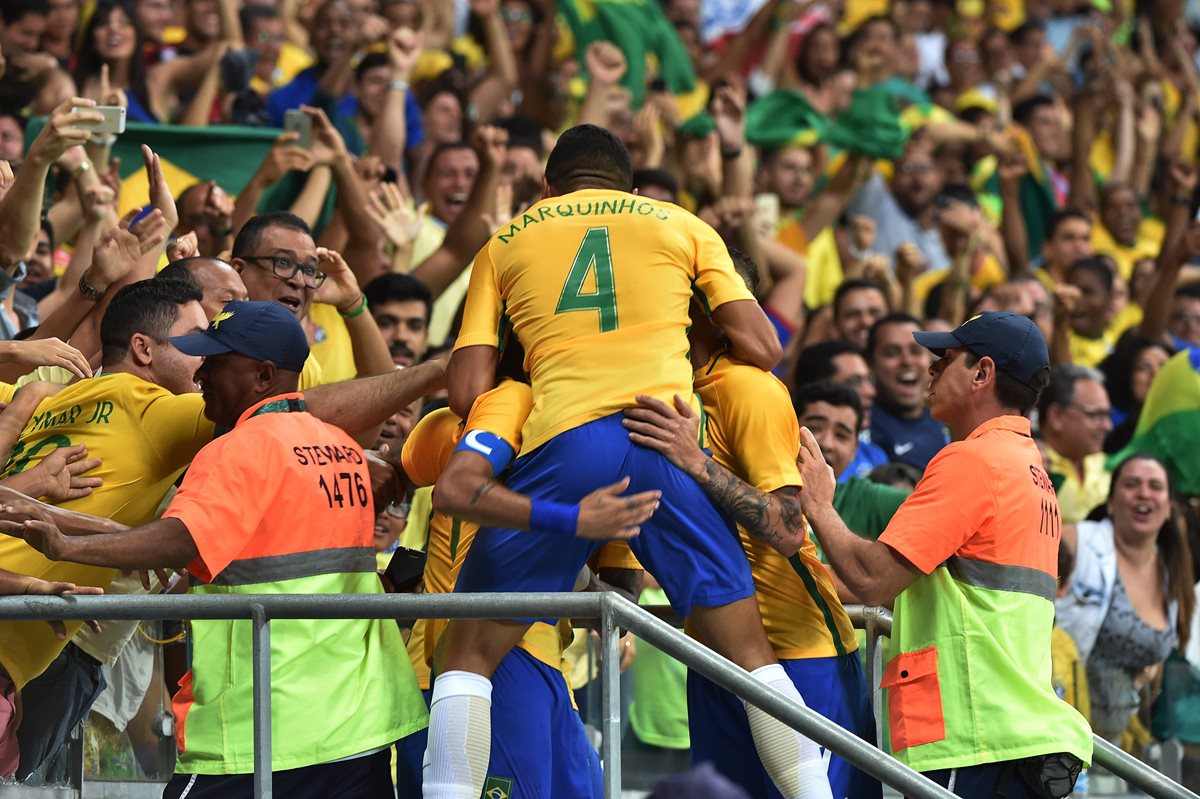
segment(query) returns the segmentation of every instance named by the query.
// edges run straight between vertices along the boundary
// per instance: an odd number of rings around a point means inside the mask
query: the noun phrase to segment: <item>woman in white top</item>
[[[1176,646],[1186,647],[1195,600],[1192,558],[1185,535],[1173,518],[1169,479],[1164,465],[1150,454],[1135,454],[1121,463],[1114,472],[1104,519],[1064,527],[1062,543],[1074,553],[1075,565],[1066,595],[1056,601],[1057,623],[1073,637],[1086,664],[1091,697],[1092,725],[1098,735],[1117,741],[1139,704],[1139,691]]]

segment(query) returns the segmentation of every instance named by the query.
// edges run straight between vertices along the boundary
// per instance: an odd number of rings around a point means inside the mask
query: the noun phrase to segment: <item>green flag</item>
[[[598,41],[610,41],[624,53],[628,66],[621,84],[629,90],[633,108],[640,107],[646,90],[647,61],[651,58],[657,61],[657,73],[671,93],[679,94],[695,90],[696,77],[688,52],[667,17],[658,0],[561,0],[557,9],[575,39],[577,57],[581,66],[585,66],[583,57],[588,45]]]

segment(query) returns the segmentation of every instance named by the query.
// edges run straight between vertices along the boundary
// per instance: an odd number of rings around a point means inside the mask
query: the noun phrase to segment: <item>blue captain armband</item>
[[[481,430],[469,430],[460,440],[454,451],[470,451],[485,458],[491,465],[493,469],[493,476],[501,474],[513,460],[515,453],[511,445],[495,434]]]

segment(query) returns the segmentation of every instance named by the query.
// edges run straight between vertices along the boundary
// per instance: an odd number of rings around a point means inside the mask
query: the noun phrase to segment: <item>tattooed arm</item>
[[[479,524],[509,529],[534,530],[531,518],[535,502],[549,502],[509,490],[495,479],[496,468],[488,457],[470,449],[460,449],[455,451],[435,484],[432,501],[434,511]],[[560,514],[574,514],[574,536],[597,539],[628,539],[638,534],[640,524],[649,518],[658,505],[659,492],[652,491],[626,496],[621,496],[629,481],[625,479],[615,484],[597,489],[575,505],[559,505]],[[568,531],[543,530],[551,534],[560,534]]]
[[[625,425],[634,443],[656,450],[696,481],[717,506],[732,516],[747,532],[789,558],[798,551],[805,538],[805,525],[800,504],[798,486],[788,486],[766,493],[747,483],[703,452],[698,445],[698,418],[687,403],[676,397],[674,409],[653,398],[638,397],[639,406],[626,411]]]
[[[730,515],[751,535],[772,547],[785,557],[789,557],[798,551],[804,540],[806,528],[799,500],[799,487],[786,486],[769,493],[764,492],[745,482],[710,457],[705,456],[703,468],[696,473],[684,469],[701,487],[717,506]],[[635,443],[643,443],[635,438]]]

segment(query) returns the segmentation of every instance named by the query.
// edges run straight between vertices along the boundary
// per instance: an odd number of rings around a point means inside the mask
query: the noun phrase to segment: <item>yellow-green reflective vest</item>
[[[427,711],[396,623],[389,619],[278,619],[270,624],[271,671],[272,771],[278,771],[333,761],[381,748],[427,726]],[[253,772],[252,626],[249,620],[193,621],[194,662],[173,702],[179,751],[177,772],[221,775]],[[339,557],[356,558],[358,567],[346,562],[344,571],[283,580],[229,585],[194,585],[191,592],[209,594],[373,594],[383,592],[374,567],[374,551],[353,549],[300,553],[326,564]],[[289,569],[303,568],[292,561]],[[231,564],[231,570],[249,562]]]
[[[1093,738],[1085,718],[1055,695],[1051,682],[1051,638],[1055,579],[1049,574],[1029,567],[1001,565],[954,556],[930,574],[919,578],[896,599],[890,653],[881,685],[885,690],[886,745],[899,761],[922,772],[1022,759],[1043,754],[1067,752],[1090,764]]]

